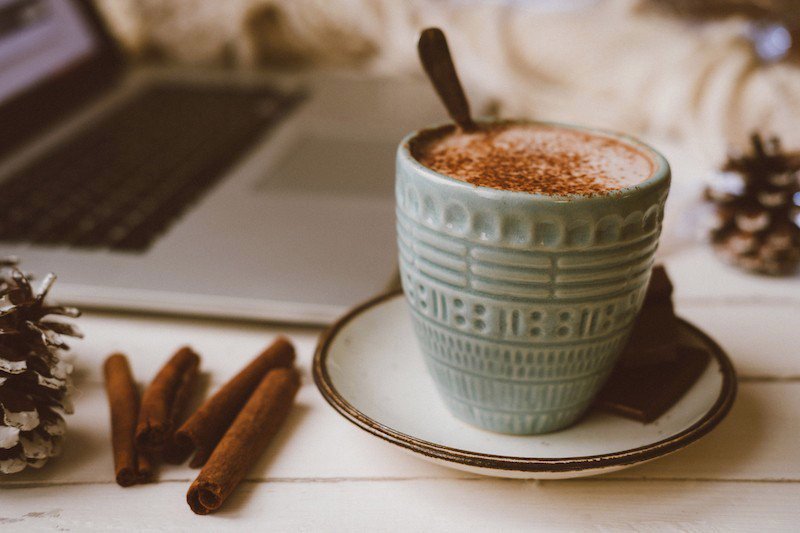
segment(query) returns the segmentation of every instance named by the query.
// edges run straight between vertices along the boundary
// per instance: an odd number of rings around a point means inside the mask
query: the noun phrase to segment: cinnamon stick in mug
[[[190,467],[196,468],[204,465],[212,452],[248,399],[270,369],[292,366],[295,356],[295,350],[290,341],[284,337],[279,337],[250,363],[200,407],[175,433],[175,444],[182,448],[195,448],[197,452],[190,462]]]
[[[120,486],[125,487],[133,485],[139,481],[139,469],[137,465],[137,454],[134,443],[134,438],[139,408],[138,399],[138,392],[127,359],[123,354],[115,353],[108,357],[103,366],[106,390],[109,402],[111,421],[111,436],[114,459],[115,477],[116,481]]]
[[[295,368],[277,368],[267,373],[219,443],[187,493],[187,501],[192,511],[198,514],[208,514],[218,510],[244,477],[261,455],[286,419],[300,384],[299,376]]]
[[[159,372],[143,394],[136,430],[136,446],[139,451],[161,452],[172,437],[175,426],[175,421],[182,406],[183,400],[188,394],[186,389],[190,389],[194,386],[201,358],[189,347],[183,347],[175,353]]]

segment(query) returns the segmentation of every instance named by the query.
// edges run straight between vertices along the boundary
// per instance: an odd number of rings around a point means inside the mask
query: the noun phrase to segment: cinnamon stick
[[[137,465],[137,453],[134,443],[134,436],[139,409],[138,400],[138,394],[127,359],[123,354],[116,353],[109,356],[103,366],[106,390],[109,402],[111,417],[111,438],[114,457],[115,477],[116,481],[120,486],[125,487],[133,485],[139,481],[139,469]]]
[[[191,452],[191,447],[179,444],[175,438],[174,430],[179,427],[185,415],[185,411],[194,390],[198,373],[198,365],[191,367],[182,375],[181,380],[176,393],[171,412],[171,427],[172,429],[166,439],[162,454],[162,458],[167,462],[173,464],[182,464],[189,456]]]
[[[291,366],[295,357],[295,350],[290,341],[284,337],[279,337],[268,347],[200,407],[175,433],[176,447],[197,450],[189,465],[194,468],[204,465],[220,440],[262,379],[271,369]]]
[[[278,368],[267,373],[230,427],[189,489],[187,495],[187,501],[192,511],[198,514],[208,514],[218,510],[263,452],[286,418],[300,384],[298,372],[293,368]]]
[[[136,430],[136,446],[139,451],[161,452],[172,437],[176,420],[188,394],[187,390],[193,387],[198,372],[200,357],[188,347],[183,347],[175,353],[159,372],[143,394]]]
[[[155,474],[156,464],[147,452],[137,452],[137,483],[143,484],[151,482]]]

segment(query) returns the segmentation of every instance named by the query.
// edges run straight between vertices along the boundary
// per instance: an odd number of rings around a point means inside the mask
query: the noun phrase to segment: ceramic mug
[[[667,162],[658,152],[631,137],[561,124],[549,124],[623,142],[648,158],[652,164],[652,176],[636,185],[598,196],[551,196],[473,186],[424,167],[411,154],[409,144],[417,133],[407,136],[398,148],[395,189],[400,270],[403,288],[427,367],[445,404],[458,419],[487,430],[515,434],[532,434],[554,431],[570,425],[580,417],[604,383],[628,337],[646,291],[660,232],[671,173]]]

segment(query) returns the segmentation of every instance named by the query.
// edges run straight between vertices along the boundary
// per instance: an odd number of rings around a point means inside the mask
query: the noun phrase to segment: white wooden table
[[[740,374],[740,394],[730,416],[715,431],[688,449],[649,464],[610,475],[582,480],[527,482],[470,476],[420,461],[350,425],[324,403],[308,373],[318,330],[211,321],[91,313],[79,320],[88,338],[76,345],[76,414],[68,418],[69,434],[63,455],[41,470],[3,479],[0,483],[0,529],[4,531],[50,529],[82,531],[91,529],[152,530],[225,529],[382,531],[387,530],[577,530],[797,530],[800,519],[800,371],[800,315],[799,280],[772,281],[737,274],[717,264],[704,250],[694,248],[670,255],[667,264],[677,287],[677,311],[716,338],[732,357]],[[224,381],[278,333],[288,334],[296,344],[305,380],[288,425],[220,513],[202,518],[189,512],[184,495],[196,472],[186,467],[164,466],[157,483],[124,489],[114,484],[106,402],[100,369],[102,359],[114,350],[129,354],[137,380],[149,381],[172,350],[189,341],[202,355],[211,390]]]
[[[352,426],[328,407],[315,388],[308,371],[319,330],[205,320],[92,313],[79,320],[87,339],[76,344],[76,414],[68,418],[68,436],[63,455],[41,470],[0,479],[0,531],[69,530],[188,530],[363,531],[500,530],[798,531],[800,520],[800,277],[773,280],[740,274],[718,264],[704,247],[680,245],[680,239],[662,246],[663,258],[675,284],[677,312],[702,328],[727,349],[740,375],[739,396],[728,418],[708,436],[683,451],[648,464],[602,477],[561,481],[514,481],[472,476],[420,461]],[[202,354],[210,391],[225,381],[279,333],[290,335],[297,347],[305,381],[286,427],[218,515],[195,516],[185,503],[185,493],[197,472],[186,467],[163,466],[157,483],[122,489],[114,483],[107,405],[100,371],[103,358],[114,350],[128,353],[137,380],[147,383],[174,349],[188,342]],[[680,184],[673,185],[673,227],[682,208]]]

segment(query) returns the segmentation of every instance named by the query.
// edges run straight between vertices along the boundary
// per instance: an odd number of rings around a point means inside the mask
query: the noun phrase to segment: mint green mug
[[[572,424],[585,412],[609,375],[629,335],[644,298],[659,237],[670,180],[669,164],[658,152],[631,137],[567,125],[548,124],[622,142],[651,160],[653,170],[648,179],[629,187],[594,196],[555,196],[477,187],[426,168],[412,156],[409,145],[419,131],[404,138],[397,152],[396,180],[397,224],[401,279],[419,344],[438,391],[451,413],[463,421],[490,431],[515,434],[534,434],[558,430]]]

